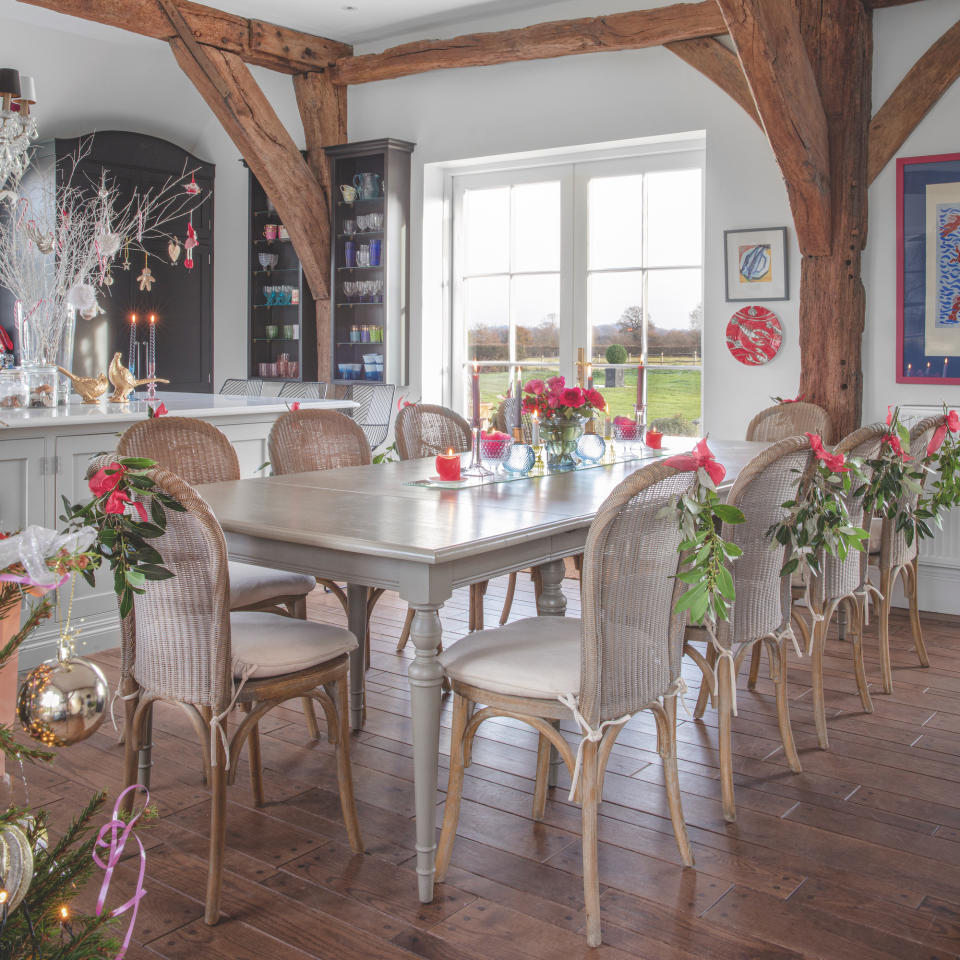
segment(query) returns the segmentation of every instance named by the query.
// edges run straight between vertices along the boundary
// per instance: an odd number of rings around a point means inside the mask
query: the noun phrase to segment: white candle
[[[539,416],[538,411],[534,410],[532,414],[532,446],[540,446],[540,437]]]

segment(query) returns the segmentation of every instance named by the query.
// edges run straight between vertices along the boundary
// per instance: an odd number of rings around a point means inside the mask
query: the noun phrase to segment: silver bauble
[[[48,746],[66,746],[84,740],[95,732],[103,721],[106,714],[109,692],[107,681],[99,667],[84,658],[74,657],[63,661],[53,660],[44,663],[30,671],[19,691],[17,707],[19,719],[25,731],[33,738]]]
[[[15,824],[9,823],[0,828],[0,888],[6,897],[4,905],[8,913],[13,911],[21,903],[29,888],[32,880],[34,868],[34,855],[27,836],[23,829]]]

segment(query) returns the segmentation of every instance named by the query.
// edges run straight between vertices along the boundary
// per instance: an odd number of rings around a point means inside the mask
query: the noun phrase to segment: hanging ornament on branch
[[[153,276],[148,264],[148,254],[144,253],[144,266],[137,278],[138,285],[141,292],[150,292],[152,289],[152,285],[156,282],[156,278]]]
[[[131,265],[129,257],[129,242],[125,242],[123,247],[124,253],[124,258],[122,264],[122,269],[125,271],[129,271]]]
[[[185,187],[185,193],[192,195],[198,195],[201,190],[200,186],[195,182],[195,176],[191,173],[191,180]]]
[[[176,265],[179,259],[181,252],[181,247],[178,240],[174,237],[169,241],[167,249],[171,264],[172,265]]]
[[[184,262],[184,267],[189,270],[194,268],[194,262],[192,254],[192,250],[198,245],[198,241],[196,235],[192,222],[192,213],[189,224],[188,222],[187,235],[185,242],[186,254]]]
[[[14,911],[24,899],[32,881],[34,869],[34,854],[27,836],[21,827],[13,823],[7,823],[0,830],[0,883],[3,887],[0,891],[0,904],[4,917]]]

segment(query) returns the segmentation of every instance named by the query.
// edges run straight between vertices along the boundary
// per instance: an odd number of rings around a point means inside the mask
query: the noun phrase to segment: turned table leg
[[[365,717],[365,665],[366,633],[368,628],[367,611],[368,588],[357,584],[347,583],[348,611],[348,627],[357,639],[358,645],[350,654],[349,678],[350,692],[350,724],[353,731],[362,729]]]
[[[539,565],[538,569],[540,577],[541,587],[537,600],[538,616],[565,616],[567,602],[562,590],[562,584],[565,572],[565,565],[563,559],[552,561]],[[552,788],[557,786],[559,770],[562,762],[556,747],[550,744],[550,761],[547,785]],[[551,721],[555,727],[559,727],[559,721]]]

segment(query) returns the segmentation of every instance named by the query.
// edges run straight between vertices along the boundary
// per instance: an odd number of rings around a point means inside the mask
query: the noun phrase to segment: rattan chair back
[[[349,414],[361,427],[366,436],[371,449],[375,449],[387,439],[392,414],[396,388],[395,384],[379,383],[358,383],[347,386],[346,398],[356,403],[357,407]]]
[[[261,396],[263,387],[263,380],[259,379],[253,379],[227,378],[221,387],[219,393],[223,395],[252,396]]]
[[[675,579],[680,559],[679,545],[682,539],[674,503],[693,486],[694,475],[688,472],[680,473],[665,464],[652,464],[633,473],[616,487],[600,507],[588,534],[582,577],[582,646],[579,709],[590,726],[636,712],[669,691],[680,675],[685,617],[674,615],[673,607],[683,585]]]
[[[417,459],[441,454],[451,450],[455,453],[468,452],[471,448],[471,430],[466,420],[454,411],[441,406],[428,404],[412,404],[402,408],[397,415],[395,429],[397,448],[401,460]]]
[[[135,595],[133,613],[136,642],[135,679],[145,692],[186,703],[210,707],[218,714],[230,703],[233,687],[229,619],[230,595],[226,545],[223,532],[205,501],[180,476],[160,468],[150,471],[157,489],[175,498],[186,510],[182,512],[168,510],[165,535],[151,541],[163,558],[164,565],[174,576],[167,580],[146,582],[144,593]]]
[[[240,469],[237,454],[227,437],[213,425],[195,418],[164,416],[138,421],[123,434],[117,446],[117,457],[143,457],[151,459],[164,469],[172,471],[192,485],[240,479]]]
[[[880,552],[880,568],[896,569],[913,561],[918,549],[918,541],[915,536],[908,546],[904,532],[896,530],[896,518],[883,519]],[[937,426],[943,421],[943,415],[921,419],[910,430],[910,455],[914,464],[919,463],[925,457],[927,447]],[[915,507],[919,499],[917,494],[909,498],[911,508]]]
[[[792,602],[789,577],[781,577],[781,570],[786,560],[786,547],[772,544],[767,531],[787,514],[782,503],[794,498],[814,460],[808,437],[802,436],[780,440],[754,458],[740,473],[727,498],[728,504],[738,507],[745,516],[745,522],[737,525],[723,523],[722,536],[741,547],[743,554],[730,565],[737,597],[730,609],[730,620],[718,623],[717,639],[725,647],[730,648],[774,634],[789,622]]]
[[[328,386],[327,382],[295,381],[283,383],[278,395],[280,398],[325,400]]]
[[[371,464],[371,450],[362,428],[350,418],[334,410],[301,409],[284,413],[277,418],[269,434],[268,443],[270,461],[273,472],[278,475]]]
[[[818,603],[827,604],[853,594],[862,587],[866,573],[866,552],[851,550],[843,560],[830,554],[824,555],[822,567],[823,573],[814,586],[814,590]],[[866,461],[876,459],[879,452],[882,438],[887,429],[884,424],[873,424],[854,431],[837,444],[834,452]],[[870,517],[865,515],[863,497],[854,494],[865,485],[854,478],[851,490],[844,499],[851,526],[870,528]]]
[[[514,422],[515,401],[508,398],[500,402],[494,418],[494,428],[511,436],[513,435]],[[532,444],[532,420],[529,414],[521,413],[521,426],[523,442],[527,444]]]
[[[827,411],[817,405],[803,401],[776,404],[761,411],[750,421],[745,438],[749,441],[764,441],[773,442],[810,432],[820,435],[825,444],[832,441],[832,421]]]

